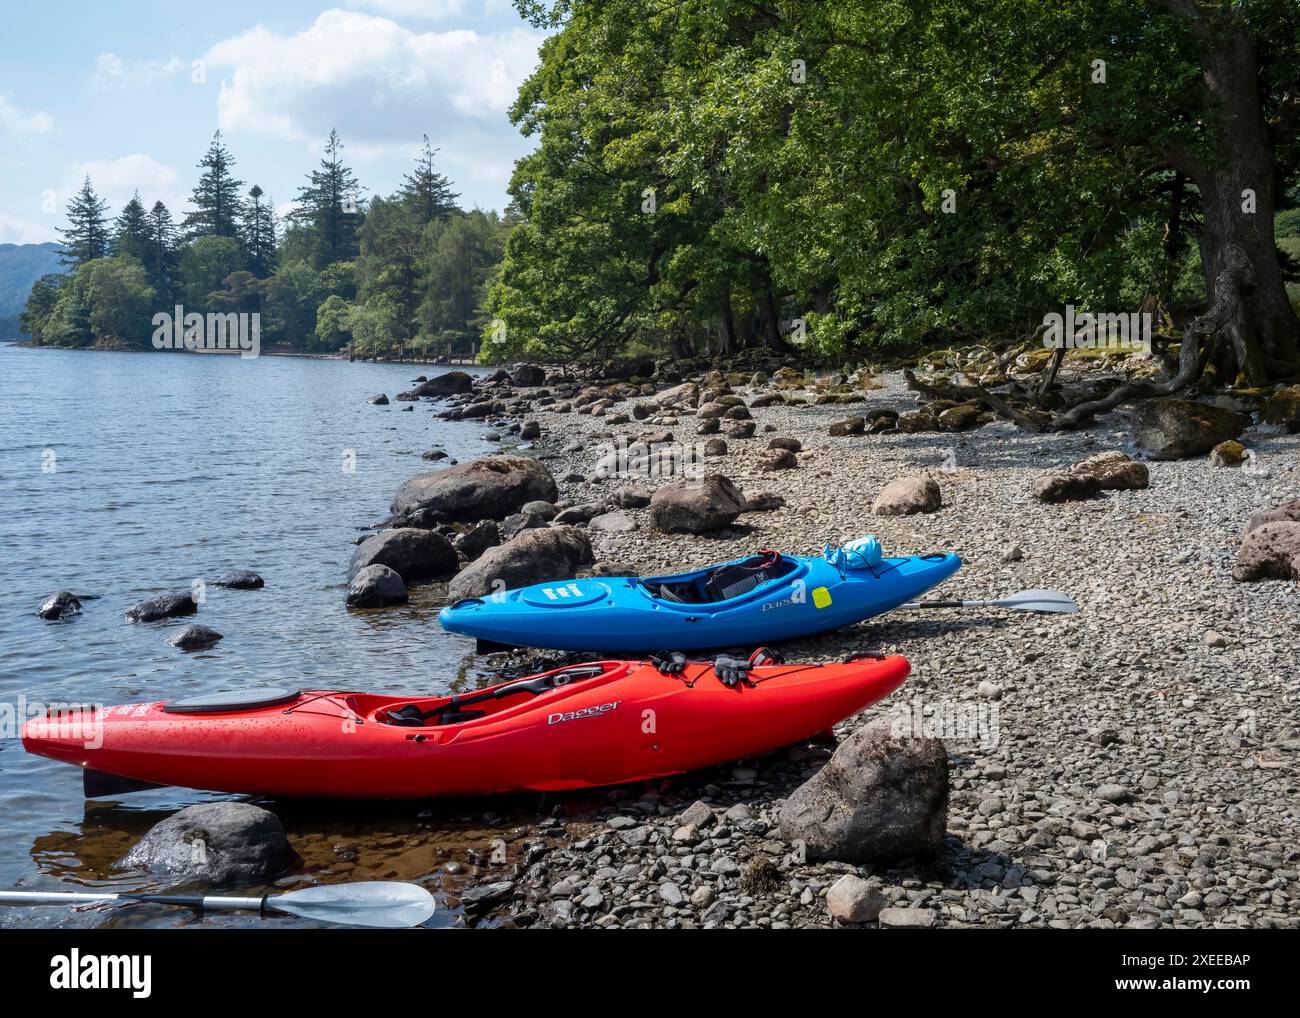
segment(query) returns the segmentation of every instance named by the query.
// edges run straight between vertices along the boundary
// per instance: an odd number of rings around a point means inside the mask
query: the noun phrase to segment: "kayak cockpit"
[[[716,604],[745,597],[769,585],[777,585],[790,582],[808,569],[801,560],[764,549],[757,555],[684,574],[644,578],[639,581],[640,587],[655,600],[675,605],[693,605]]]
[[[359,695],[349,698],[349,705],[359,714],[378,723],[403,727],[436,728],[459,725],[496,717],[522,709],[531,709],[537,700],[545,697],[548,702],[566,698],[579,691],[624,677],[631,670],[628,662],[608,661],[572,666],[489,687],[473,693],[439,697],[401,699],[388,696]]]

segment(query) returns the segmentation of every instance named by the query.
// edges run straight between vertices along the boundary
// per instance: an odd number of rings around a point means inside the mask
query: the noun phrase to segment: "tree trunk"
[[[720,354],[730,354],[736,352],[737,346],[736,328],[730,293],[725,290],[720,299],[721,317],[719,328],[719,334],[721,345]]]
[[[1245,294],[1239,327],[1231,331],[1237,365],[1251,385],[1263,384],[1269,377],[1293,372],[1300,357],[1300,324],[1286,294],[1274,238],[1274,151],[1263,115],[1263,104],[1258,88],[1259,61],[1255,40],[1242,28],[1224,33],[1210,52],[1204,74],[1206,87],[1220,123],[1212,139],[1214,155],[1212,162],[1189,167],[1203,198],[1205,223],[1200,242],[1208,295],[1214,293],[1214,282],[1227,267],[1229,245],[1236,244],[1249,260],[1255,275],[1255,287]],[[1253,192],[1254,211],[1247,211],[1248,192]]]
[[[779,310],[770,285],[763,287],[758,296],[758,303],[759,307],[763,341],[768,348],[779,353],[788,353],[788,347],[780,330]]]

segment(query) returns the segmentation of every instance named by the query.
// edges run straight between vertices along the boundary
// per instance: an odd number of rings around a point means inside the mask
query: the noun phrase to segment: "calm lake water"
[[[441,421],[428,403],[369,406],[369,395],[404,391],[417,374],[439,374],[439,367],[361,364],[280,357],[241,360],[236,357],[34,350],[0,347],[0,702],[10,714],[0,745],[0,887],[83,889],[108,883],[118,890],[153,885],[139,874],[118,874],[109,867],[149,825],[181,806],[215,797],[182,790],[136,793],[117,801],[85,801],[78,770],[24,753],[11,721],[25,702],[134,702],[268,683],[422,693],[478,683],[457,671],[472,642],[443,633],[436,620],[439,591],[418,588],[409,606],[373,614],[345,610],[346,566],[361,527],[384,518],[392,492],[407,476],[431,467],[419,453],[440,445],[461,461],[490,451],[482,424]],[[395,806],[331,808],[298,804],[278,810],[303,861],[287,879],[422,878],[436,869],[448,843],[492,836],[458,828],[432,833],[426,810]],[[207,602],[190,618],[132,626],[123,617],[128,604],[239,568],[252,568],[267,581],[261,591],[206,589]],[[21,910],[0,906],[0,925],[120,923],[169,926],[195,921],[187,915],[143,909]],[[68,623],[46,623],[35,614],[42,597],[59,589],[100,596]],[[225,634],[211,650],[188,655],[168,645],[167,638],[191,621]],[[251,922],[211,917],[207,924]]]

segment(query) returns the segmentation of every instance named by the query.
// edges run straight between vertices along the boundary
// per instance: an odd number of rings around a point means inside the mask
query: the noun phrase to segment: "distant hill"
[[[33,283],[47,273],[64,271],[59,259],[61,245],[51,242],[37,244],[0,244],[0,340],[19,337],[18,318],[24,308]]]

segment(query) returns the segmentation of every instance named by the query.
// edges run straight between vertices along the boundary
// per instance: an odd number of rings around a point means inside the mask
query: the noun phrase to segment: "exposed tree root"
[[[1043,423],[1018,410],[1003,399],[977,384],[967,386],[930,383],[919,380],[911,369],[904,369],[903,374],[910,389],[935,398],[951,399],[961,402],[976,400],[1000,416],[1012,421],[1026,430],[1037,432],[1044,430]]]
[[[1048,425],[1049,430],[1068,430],[1095,416],[1135,400],[1167,396],[1178,393],[1200,378],[1204,364],[1211,361],[1220,336],[1227,338],[1235,350],[1244,347],[1250,324],[1245,318],[1242,295],[1255,287],[1256,277],[1253,267],[1242,249],[1237,244],[1229,244],[1224,253],[1224,267],[1216,277],[1213,304],[1209,310],[1189,324],[1184,334],[1179,356],[1179,368],[1173,377],[1162,383],[1134,382],[1120,384],[1105,397],[1080,403],[1057,415]],[[1202,360],[1201,349],[1203,341],[1211,348]]]

